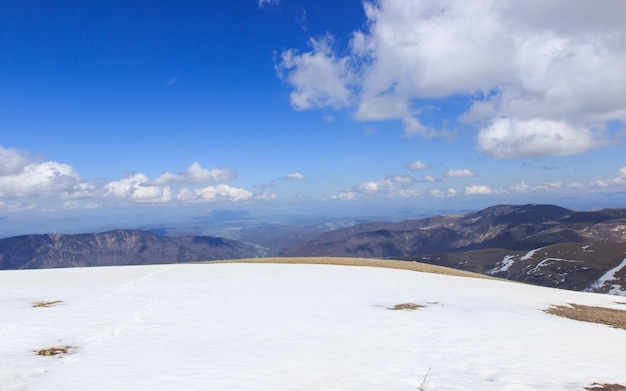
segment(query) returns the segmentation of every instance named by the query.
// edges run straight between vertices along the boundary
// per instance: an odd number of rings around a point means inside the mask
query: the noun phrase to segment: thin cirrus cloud
[[[258,3],[259,8],[263,8],[267,7],[276,6],[280,3],[280,0],[259,0]]]
[[[366,22],[363,29],[355,31],[346,49],[332,50],[332,34],[311,41],[311,50],[301,53],[291,49],[285,50],[277,67],[281,76],[292,88],[291,101],[294,108],[301,110],[328,107],[349,109],[358,121],[400,120],[407,136],[420,135],[426,137],[444,134],[423,124],[419,111],[427,105],[444,106],[446,98],[464,96],[468,102],[467,110],[458,119],[478,127],[477,147],[483,152],[497,158],[574,155],[607,145],[612,137],[605,130],[609,121],[626,121],[626,74],[622,71],[626,58],[626,37],[621,16],[626,13],[626,3],[620,0],[606,0],[600,5],[590,1],[567,2],[558,0],[536,1],[450,0],[446,1],[410,0],[378,0],[364,3]]]

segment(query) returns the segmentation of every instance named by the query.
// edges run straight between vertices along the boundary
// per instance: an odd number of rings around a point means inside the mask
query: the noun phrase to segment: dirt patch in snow
[[[72,346],[67,345],[69,346],[57,346],[44,349],[37,350],[33,351],[36,352],[38,356],[39,355],[44,356],[53,356],[71,353],[71,350],[76,348]]]
[[[626,386],[625,386],[618,384],[593,383],[590,387],[585,387],[585,390],[594,391],[594,390],[613,391],[626,391]]]
[[[426,306],[413,303],[403,303],[399,304],[396,304],[396,305],[392,307],[388,307],[387,309],[392,310],[406,310],[411,311],[416,310],[420,308],[424,308]]]
[[[403,261],[376,259],[337,257],[287,257],[283,258],[277,257],[275,258],[257,258],[223,261],[217,261],[197,262],[200,263],[269,263],[292,264],[324,264],[331,265],[360,266],[377,267],[409,270],[421,272],[458,276],[499,280],[496,278],[484,275],[451,268],[410,261]]]
[[[63,302],[62,300],[56,300],[54,301],[40,301],[33,303],[32,307],[39,308],[51,307],[59,304]]]
[[[612,327],[626,330],[626,311],[602,307],[582,305],[580,304],[570,303],[567,305],[553,306],[545,311],[545,312],[575,320],[595,323],[604,324]]]

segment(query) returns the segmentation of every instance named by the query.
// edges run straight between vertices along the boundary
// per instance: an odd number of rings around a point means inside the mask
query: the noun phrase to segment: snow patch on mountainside
[[[488,274],[493,275],[494,275],[501,272],[505,272],[509,270],[509,269],[515,262],[519,257],[516,255],[508,255],[503,258],[503,259],[496,268],[495,268],[488,272]]]
[[[541,247],[539,248],[528,251],[525,255],[520,258],[520,260],[525,260],[532,259],[533,256],[539,251],[547,247]]]
[[[526,273],[529,275],[539,273],[542,267],[546,267],[556,262],[580,263],[584,263],[581,261],[575,260],[571,260],[549,257],[551,258],[546,258],[540,262],[533,268]]]
[[[587,289],[587,291],[594,292],[600,291],[604,288],[609,287],[608,293],[614,295],[622,296],[626,296],[626,289],[622,286],[623,282],[616,274],[626,267],[626,257],[621,263],[612,269],[608,271]]]

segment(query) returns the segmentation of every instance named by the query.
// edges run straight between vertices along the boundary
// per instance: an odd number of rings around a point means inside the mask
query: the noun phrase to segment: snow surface
[[[626,384],[626,331],[598,324],[575,321],[544,313],[545,308],[570,302],[624,309],[614,296],[552,289],[501,281],[447,276],[390,269],[325,265],[234,264],[164,265],[16,271],[0,271],[0,390],[30,390],[416,390],[427,373],[424,390],[580,390],[594,382]],[[34,351],[55,346],[74,346],[68,355],[38,356]],[[392,311],[387,308],[407,301],[426,306],[414,311]],[[33,308],[33,302],[63,300],[50,308]]]

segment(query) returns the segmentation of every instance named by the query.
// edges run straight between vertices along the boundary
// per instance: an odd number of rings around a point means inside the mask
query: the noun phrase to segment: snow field
[[[570,302],[626,309],[614,296],[551,289],[512,283],[379,268],[321,265],[236,264],[189,264],[0,272],[0,390],[175,390],[416,390],[430,368],[424,390],[580,390],[594,382],[626,384],[626,330],[566,319],[544,313],[545,308]],[[73,346],[69,354],[46,357],[37,355],[34,351],[54,346]],[[392,311],[387,308],[407,301],[426,306],[414,311]],[[48,308],[32,308],[33,302],[63,300]]]

